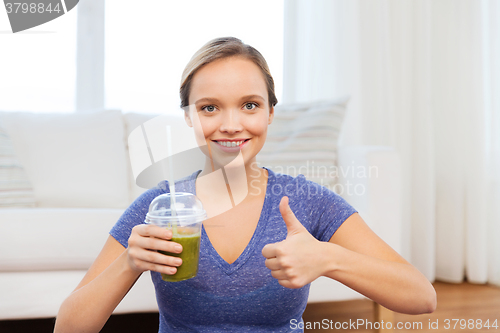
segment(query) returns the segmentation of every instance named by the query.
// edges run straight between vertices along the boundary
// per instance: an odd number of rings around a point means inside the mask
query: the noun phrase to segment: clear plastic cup
[[[172,198],[171,193],[160,195],[153,200],[150,205],[149,210],[146,216],[145,223],[152,224],[172,230],[172,237],[171,241],[181,244],[183,248],[181,253],[173,253],[162,251],[158,251],[164,254],[181,258],[182,262],[181,266],[177,267],[177,271],[174,275],[162,274],[162,280],[170,282],[175,282],[189,279],[196,276],[198,271],[199,253],[202,223],[207,217],[200,200],[194,195],[190,193],[176,192]]]

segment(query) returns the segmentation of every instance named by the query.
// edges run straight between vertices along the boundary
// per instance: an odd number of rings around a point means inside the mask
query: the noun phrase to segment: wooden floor
[[[475,285],[466,283],[458,284],[450,284],[438,282],[434,284],[438,297],[437,309],[433,314],[411,316],[395,313],[393,325],[400,323],[401,328],[393,332],[411,332],[415,331],[426,332],[473,332],[484,331],[500,333],[500,288],[486,285]],[[373,316],[373,302],[366,300],[309,304],[303,316],[304,322],[318,325],[327,322],[329,327],[335,328],[335,324],[339,324],[352,322],[364,324],[350,329],[339,329],[335,331],[350,332],[377,332],[374,328],[370,329],[369,325],[376,326],[376,322]],[[101,332],[106,333],[158,333],[158,313],[148,313],[147,314],[113,315]],[[38,319],[40,320],[0,321],[0,333],[53,333],[54,319]],[[309,333],[333,331],[328,328],[318,329],[304,329]],[[483,325],[489,320],[490,328],[478,328],[479,319]],[[468,328],[472,323],[468,320],[474,320],[474,328]],[[490,327],[496,322],[498,328]],[[411,329],[404,329],[405,324],[406,327],[415,326]],[[433,328],[437,327],[439,329],[429,329],[430,323]],[[446,329],[448,319],[450,328]],[[465,323],[465,328],[460,327]]]
[[[440,333],[441,332],[476,332],[481,331],[500,332],[500,288],[488,285],[476,285],[467,283],[455,284],[436,282],[434,286],[437,294],[437,308],[434,313],[423,315],[407,315],[394,313],[393,329],[398,324],[402,328],[392,331],[403,332],[411,332],[415,331]],[[326,319],[329,327],[344,324],[347,328],[347,323],[360,322],[361,326],[350,326],[350,329],[341,329],[342,332],[374,332],[377,325],[373,315],[373,302],[368,300],[325,303],[317,303],[309,304],[303,316],[304,323],[310,322],[311,328],[317,322],[316,329],[306,329],[305,332],[314,333],[328,331],[325,324],[322,329],[320,323]],[[489,319],[490,328],[483,327]],[[499,327],[490,327],[494,324]],[[369,322],[372,326],[371,330]]]

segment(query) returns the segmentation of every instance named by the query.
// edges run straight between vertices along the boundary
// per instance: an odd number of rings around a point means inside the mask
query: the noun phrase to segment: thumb
[[[288,233],[288,235],[297,233],[303,230],[305,228],[295,216],[289,205],[289,201],[288,197],[284,196],[281,200],[279,206],[280,211],[283,218],[287,227]]]

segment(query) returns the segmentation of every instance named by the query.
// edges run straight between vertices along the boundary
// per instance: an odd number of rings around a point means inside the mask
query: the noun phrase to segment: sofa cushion
[[[85,276],[86,270],[26,272],[0,272],[0,320],[30,319],[37,318],[53,318],[57,316],[61,304],[76,287]],[[125,296],[113,312],[113,314],[150,312],[158,312],[158,306],[156,300],[154,288],[149,271],[143,273],[136,282],[133,287]],[[7,330],[7,332],[21,332],[21,330]],[[26,331],[25,332],[41,332],[42,330]]]
[[[106,208],[124,208],[128,205],[129,189],[127,174],[124,126],[121,111],[101,111],[99,112],[62,114],[52,113],[0,112],[0,119],[12,140],[15,150],[20,161],[24,166],[33,186],[36,199],[39,207],[83,207]]]
[[[0,208],[19,207],[34,207],[36,204],[32,186],[23,167],[20,163],[16,156],[12,142],[4,129],[0,126]]]
[[[88,269],[98,255],[104,244],[112,227],[123,213],[124,209],[40,208],[31,209],[8,209],[0,210],[0,267],[0,271],[44,271],[57,270]]]
[[[335,185],[338,181],[337,172],[337,156],[338,140],[346,109],[348,99],[344,98],[339,100],[279,105],[275,107],[275,114],[273,122],[269,127],[266,142],[257,159],[262,166],[268,167],[276,172],[288,174],[295,176],[302,174],[308,179],[335,191]]]

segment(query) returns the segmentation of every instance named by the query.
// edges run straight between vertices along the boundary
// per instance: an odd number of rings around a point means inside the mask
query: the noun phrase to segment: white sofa
[[[104,244],[109,231],[124,210],[144,189],[136,187],[128,152],[127,139],[130,133],[153,115],[123,114],[119,111],[67,114],[40,114],[0,112],[0,125],[5,128],[13,143],[18,158],[23,165],[32,183],[37,204],[37,208],[0,208],[0,320],[13,319],[55,317],[61,303],[78,284]],[[396,250],[400,250],[399,163],[397,154],[389,147],[343,147],[339,149],[339,163],[347,168],[375,166],[378,174],[365,178],[358,178],[351,173],[341,176],[339,183],[354,190],[356,183],[359,195],[344,193],[344,197],[356,208],[371,227]],[[114,313],[149,312],[158,310],[149,273],[145,273],[116,309]],[[309,302],[340,300],[363,297],[337,282],[324,278],[313,282]],[[183,118],[168,118],[173,125],[183,126]],[[175,131],[177,142],[190,140],[186,137],[180,138]]]

